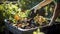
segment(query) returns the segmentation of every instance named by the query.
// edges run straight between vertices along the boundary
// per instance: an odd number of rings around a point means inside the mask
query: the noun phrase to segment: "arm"
[[[42,1],[42,2],[38,4],[37,9],[39,9],[51,3],[53,0],[46,0]]]
[[[54,0],[44,0],[41,2],[31,9],[31,10],[34,9],[38,10],[39,9],[43,7],[48,4],[49,4]]]

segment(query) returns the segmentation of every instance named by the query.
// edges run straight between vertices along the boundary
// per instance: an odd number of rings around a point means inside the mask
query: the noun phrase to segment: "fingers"
[[[35,8],[34,13],[36,13],[37,9],[36,10]]]

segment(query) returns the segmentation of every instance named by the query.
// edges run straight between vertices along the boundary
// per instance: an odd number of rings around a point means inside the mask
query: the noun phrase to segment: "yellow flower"
[[[18,15],[16,15],[13,17],[17,20],[19,20],[20,19]]]

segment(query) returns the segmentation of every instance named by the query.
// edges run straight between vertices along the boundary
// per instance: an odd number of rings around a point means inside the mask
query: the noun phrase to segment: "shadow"
[[[44,32],[46,34],[55,34],[59,33],[60,34],[60,24],[56,24],[56,26],[54,23],[54,25],[47,27],[41,28],[41,32]]]

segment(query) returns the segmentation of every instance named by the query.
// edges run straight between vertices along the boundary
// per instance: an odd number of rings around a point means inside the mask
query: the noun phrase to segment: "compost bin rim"
[[[33,28],[27,29],[23,29],[19,27],[15,26],[12,25],[14,24],[9,24],[12,26],[21,31],[26,31],[35,30],[39,28],[47,27],[48,26],[49,27],[48,23],[47,25],[46,25]],[[7,23],[9,22],[7,21],[8,19],[3,20]],[[55,25],[57,24],[56,22]],[[58,22],[58,24],[59,24],[59,23]],[[50,24],[50,26],[51,26],[51,25]]]
[[[16,26],[13,26],[13,24],[10,24],[10,26],[14,27],[19,30],[22,31],[27,31],[36,30],[38,27],[27,29],[23,29]],[[9,22],[7,20],[9,19],[5,19],[4,22],[7,23]]]

